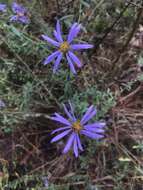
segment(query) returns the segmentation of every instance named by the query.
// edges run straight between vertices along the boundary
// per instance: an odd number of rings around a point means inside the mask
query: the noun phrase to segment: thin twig
[[[122,55],[128,46],[137,29],[139,25],[142,15],[143,11],[143,8],[139,8],[138,10],[136,19],[133,24],[132,29],[129,33],[128,37],[125,43],[120,51],[120,55],[113,61],[112,66],[112,70],[111,68],[112,72],[111,77],[115,76],[115,73],[117,77],[117,75],[120,71],[122,68],[124,64],[124,62],[118,66],[117,67],[117,62],[119,61]]]
[[[43,113],[27,113],[29,114],[24,114],[23,116],[25,119],[30,118],[34,117],[33,118],[43,117],[47,119],[51,119],[52,118],[48,115]]]
[[[139,8],[143,8],[143,5],[139,5],[131,1],[130,2],[127,0],[127,2],[134,6]]]
[[[143,87],[142,85],[141,85],[136,88],[136,89],[126,96],[121,98],[119,101],[122,105],[123,102],[124,104],[126,100],[127,101],[126,104],[127,104],[130,98],[131,98],[139,92]]]
[[[122,17],[124,13],[130,5],[130,3],[132,0],[129,2],[128,3],[123,9],[120,14],[112,24],[111,26],[107,28],[105,34],[101,37],[103,38],[99,39],[96,43],[95,41],[96,47],[97,50],[99,46],[104,40],[113,29],[118,23],[119,21]]]
[[[87,21],[88,19],[88,23],[89,22],[94,14],[94,13],[98,8],[99,10],[99,8],[103,3],[105,0],[100,0],[99,2],[94,8],[91,12],[90,15],[89,14]]]

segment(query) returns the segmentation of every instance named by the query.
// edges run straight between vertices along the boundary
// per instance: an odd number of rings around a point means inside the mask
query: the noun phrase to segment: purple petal
[[[96,110],[93,105],[91,106],[90,106],[84,115],[81,120],[81,124],[83,125],[84,124],[89,120],[96,114]]]
[[[13,2],[12,5],[12,11],[15,13],[17,13],[17,10],[19,10],[19,5],[15,2]]]
[[[87,127],[100,129],[104,129],[106,125],[106,123],[102,122],[96,122],[92,124],[88,124],[83,127]]]
[[[68,126],[71,126],[71,123],[66,119],[57,113],[55,113],[55,117],[51,117],[52,120],[59,121],[59,122]]]
[[[81,134],[82,134],[89,137],[90,138],[95,139],[99,139],[104,137],[104,135],[98,134],[84,130],[81,130]]]
[[[67,53],[66,56],[68,61],[69,67],[70,65],[70,69],[74,75],[75,73],[76,75],[76,71],[74,66],[69,56],[68,55]]]
[[[76,37],[80,30],[81,25],[77,23],[73,24],[69,32],[68,38],[67,42],[68,41],[70,44],[75,37]]]
[[[5,12],[6,12],[7,5],[2,3],[0,3],[0,11]]]
[[[27,9],[20,5],[15,2],[13,3],[12,4],[12,11],[15,13],[23,13],[23,14],[27,12]]]
[[[51,141],[51,143],[55,142],[59,140],[67,135],[71,132],[71,129],[67,130],[54,137]]]
[[[14,22],[18,20],[18,16],[14,16],[16,15],[12,16],[11,15],[10,20],[12,22]]]
[[[71,114],[68,110],[66,106],[63,104],[64,110],[65,112],[72,122],[76,121],[75,120]]]
[[[92,104],[87,110],[82,118],[81,122],[83,122],[86,117],[93,111],[94,107]]]
[[[5,103],[1,100],[0,101],[0,109],[3,108],[7,107],[6,106]]]
[[[54,65],[53,72],[54,74],[57,70],[63,55],[63,53],[60,53],[57,58]]]
[[[77,138],[74,138],[74,148],[73,146],[75,156],[78,157],[78,149],[77,142]]]
[[[57,33],[55,29],[54,31],[54,37],[55,37],[58,42],[59,40],[59,38]]]
[[[41,35],[42,38],[49,43],[57,47],[61,46],[60,45],[60,44],[61,43],[57,42],[46,35]]]
[[[78,23],[74,23],[71,27],[69,32],[67,41],[70,42],[72,36],[71,36],[75,27],[79,24]]]
[[[83,150],[83,148],[81,144],[80,139],[78,134],[76,134],[76,136],[78,147],[82,152]]]
[[[43,64],[46,65],[52,61],[54,61],[52,60],[60,54],[60,53],[61,52],[57,51],[51,54],[51,55],[46,58]]]
[[[72,127],[66,126],[68,127],[63,127],[53,130],[51,134],[55,134],[57,132],[64,130],[70,129]]]
[[[74,118],[74,122],[77,120],[74,114],[74,109],[70,101],[69,102],[70,108],[73,118]]]
[[[70,136],[63,151],[63,153],[67,153],[70,149],[72,145],[73,141],[75,137],[75,133],[73,132]]]
[[[18,19],[21,23],[28,24],[29,22],[29,18],[26,16],[22,16],[18,17]]]
[[[102,133],[106,130],[99,128],[94,127],[96,126],[92,126],[89,124],[90,125],[86,125],[85,124],[84,129],[91,132],[100,133]]]
[[[88,44],[74,44],[69,46],[74,50],[78,50],[85,49],[93,48],[95,46]]]
[[[92,110],[94,111],[90,113],[86,118],[83,123],[83,124],[87,123],[90,119],[96,115],[96,110]]]
[[[57,21],[56,28],[57,35],[57,39],[59,42],[63,42],[62,36],[61,33],[60,23],[61,22]]]
[[[78,67],[80,68],[82,65],[80,61],[76,55],[70,51],[69,50],[68,54],[70,58],[71,58],[73,62],[75,62]]]

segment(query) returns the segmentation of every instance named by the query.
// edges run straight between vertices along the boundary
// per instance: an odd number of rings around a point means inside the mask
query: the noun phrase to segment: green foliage
[[[93,88],[88,88],[83,92],[79,93],[75,93],[72,99],[74,103],[76,106],[77,113],[81,113],[81,116],[84,113],[89,104],[91,104],[90,102],[96,106],[98,111],[97,112],[97,117],[98,119],[104,117],[104,116],[115,103],[114,97],[113,96],[109,89],[106,92],[98,90],[96,87],[91,87]]]

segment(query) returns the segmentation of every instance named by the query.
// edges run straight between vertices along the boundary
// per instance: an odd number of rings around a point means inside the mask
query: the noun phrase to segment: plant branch
[[[118,73],[120,73],[120,71],[122,68],[124,64],[124,61],[122,64],[118,65],[117,64],[117,63],[120,59],[122,55],[128,46],[137,29],[139,25],[142,15],[143,11],[143,8],[139,8],[137,14],[136,20],[134,22],[132,26],[132,30],[130,31],[126,40],[121,50],[120,51],[120,55],[114,60],[112,64],[112,69],[110,70],[113,70],[112,75],[111,77],[115,76],[115,72],[117,77]]]

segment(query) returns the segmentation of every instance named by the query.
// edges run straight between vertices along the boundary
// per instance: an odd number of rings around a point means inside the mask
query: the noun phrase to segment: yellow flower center
[[[69,50],[70,46],[68,42],[66,41],[64,42],[60,45],[60,46],[59,50],[64,53],[65,53]]]
[[[83,128],[81,124],[80,125],[80,121],[76,121],[75,124],[74,122],[72,126],[75,131],[78,132]]]

